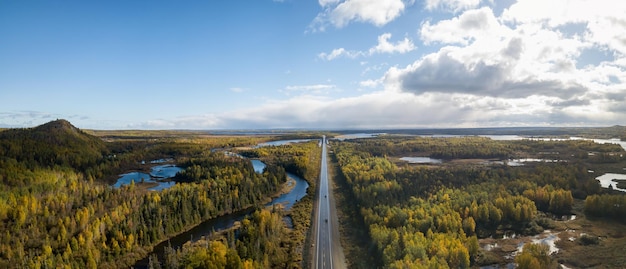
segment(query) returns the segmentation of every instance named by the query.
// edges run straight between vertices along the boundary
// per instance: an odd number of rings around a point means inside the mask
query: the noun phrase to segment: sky
[[[359,129],[509,127],[540,126],[599,126],[626,125],[626,2],[609,0],[287,0],[174,1],[0,1],[0,127],[31,127],[57,119],[67,119],[79,128],[93,129]]]

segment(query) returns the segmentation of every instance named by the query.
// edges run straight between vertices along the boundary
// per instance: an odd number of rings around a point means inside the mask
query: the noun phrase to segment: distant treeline
[[[586,136],[594,138],[621,138],[622,141],[626,141],[626,126],[621,126],[617,125],[609,127],[512,127],[490,128],[443,128],[421,129],[382,129],[360,130],[356,131],[352,130],[338,130],[334,132],[343,134],[360,133],[376,133],[399,134],[419,135],[423,136],[442,135],[474,136],[479,135],[511,135],[534,136],[550,137],[561,136]]]

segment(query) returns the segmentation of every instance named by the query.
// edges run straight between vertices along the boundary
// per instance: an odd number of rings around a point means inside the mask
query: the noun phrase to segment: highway
[[[316,228],[315,243],[314,268],[318,269],[327,268],[345,268],[345,259],[339,240],[338,224],[332,192],[332,188],[330,188],[329,183],[327,165],[327,143],[325,135],[321,142],[322,151],[319,187],[316,210],[316,219],[314,222]]]

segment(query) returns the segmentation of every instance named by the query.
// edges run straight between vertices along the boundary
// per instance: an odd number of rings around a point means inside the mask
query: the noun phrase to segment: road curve
[[[335,210],[333,202],[331,205],[332,199],[332,190],[329,185],[327,165],[327,141],[325,135],[321,142],[322,151],[320,177],[318,195],[317,199],[315,227],[316,227],[315,240],[315,253],[313,262],[314,264],[313,268],[319,269],[334,268],[345,268],[345,264],[342,249],[339,243],[338,232],[338,227],[332,227],[338,224]]]

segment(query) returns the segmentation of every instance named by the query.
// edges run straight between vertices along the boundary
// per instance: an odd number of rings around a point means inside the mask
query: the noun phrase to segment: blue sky
[[[0,127],[30,127],[59,118],[67,119],[80,128],[99,129],[238,129],[261,128],[320,128],[324,129],[533,126],[603,126],[626,123],[626,3],[612,1],[556,0],[483,1],[479,0],[325,0],[313,1],[291,0],[228,1],[0,1]]]

